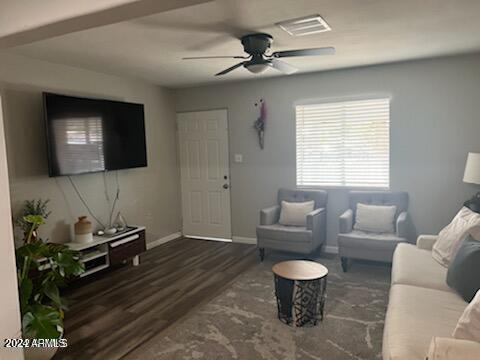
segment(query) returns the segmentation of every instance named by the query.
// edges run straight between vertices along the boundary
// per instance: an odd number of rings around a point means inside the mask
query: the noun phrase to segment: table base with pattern
[[[326,294],[327,275],[321,278],[310,280],[292,280],[284,278],[274,273],[275,285],[275,292],[277,300],[278,314],[278,318],[286,324],[298,327],[307,326],[315,326],[318,322],[323,320]]]

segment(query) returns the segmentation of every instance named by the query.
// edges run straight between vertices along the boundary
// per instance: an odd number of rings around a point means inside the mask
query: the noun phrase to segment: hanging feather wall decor
[[[264,144],[265,126],[267,114],[266,104],[263,98],[258,103],[254,103],[256,107],[259,107],[259,112],[260,110],[259,116],[255,122],[254,123],[254,127],[257,132],[258,136],[259,145],[262,150],[264,149]]]

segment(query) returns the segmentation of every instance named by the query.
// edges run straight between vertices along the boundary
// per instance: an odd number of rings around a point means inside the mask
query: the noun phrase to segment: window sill
[[[390,187],[372,187],[362,186],[364,187],[358,186],[321,186],[315,185],[317,186],[296,185],[296,188],[306,190],[310,189],[315,190],[338,190],[359,191],[390,191]]]

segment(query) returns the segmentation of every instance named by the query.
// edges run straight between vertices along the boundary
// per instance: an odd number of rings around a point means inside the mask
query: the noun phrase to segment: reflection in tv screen
[[[70,175],[147,166],[145,130],[143,105],[106,100],[79,98],[45,93],[44,97],[48,155],[50,176]]]

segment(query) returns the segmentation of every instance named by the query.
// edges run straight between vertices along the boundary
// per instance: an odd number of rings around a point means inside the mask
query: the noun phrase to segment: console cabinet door
[[[112,241],[109,245],[109,258],[111,264],[117,264],[129,259],[130,259],[146,250],[145,231],[141,231],[141,232],[131,235]]]

